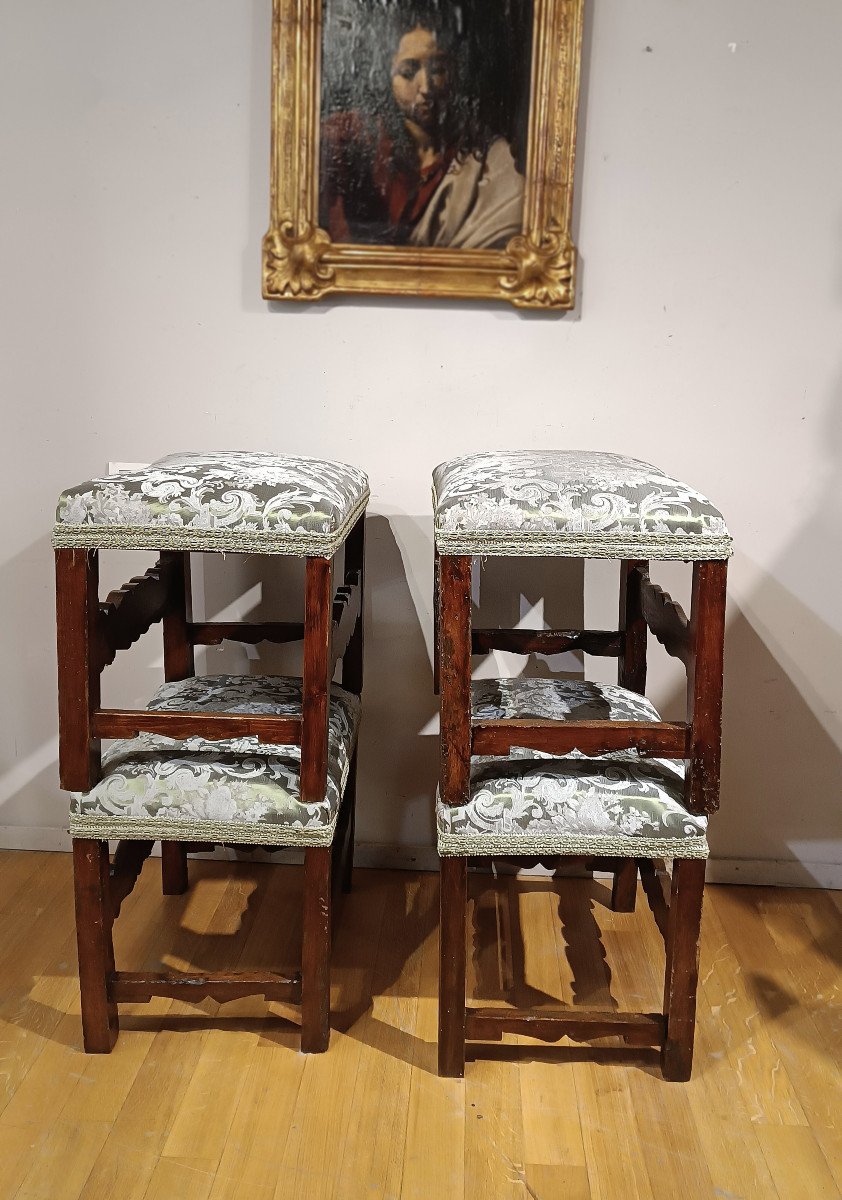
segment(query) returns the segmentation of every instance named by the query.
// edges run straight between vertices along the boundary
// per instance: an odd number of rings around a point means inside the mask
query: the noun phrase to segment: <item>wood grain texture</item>
[[[167,551],[161,553],[160,560],[169,577],[169,602],[163,614],[164,672],[166,681],[179,681],[195,675],[195,660],[193,644],[189,635],[189,625],[192,615],[191,568],[189,552],[177,552]]]
[[[692,655],[688,664],[687,720],[692,725],[685,793],[685,806],[693,813],[713,813],[719,808],[719,797],[727,561],[694,562],[690,624]]]
[[[226,1005],[209,1024],[214,1005],[159,998],[147,1006],[123,1008],[121,1037],[111,1056],[82,1053],[74,962],[70,855],[0,853],[0,1056],[0,1194],[12,1200],[149,1200],[149,1196],[202,1195],[214,1200],[292,1200],[363,1195],[379,1200],[513,1196],[520,1200],[633,1196],[689,1200],[732,1195],[754,1200],[840,1195],[838,896],[816,891],[708,886],[702,932],[695,1068],[691,1081],[679,1086],[661,1080],[655,1052],[646,1048],[546,1046],[512,1033],[487,1048],[488,1059],[471,1061],[465,1081],[436,1075],[438,947],[435,875],[360,870],[334,945],[332,1044],[328,1055],[303,1056],[287,1005],[249,998]],[[630,915],[611,911],[609,889],[602,881],[508,879],[471,875],[477,947],[465,984],[470,1004],[604,1005],[610,1011],[660,1004],[662,941],[645,901]],[[191,893],[161,901],[157,863],[148,861],[114,929],[117,957],[154,971],[160,962],[198,975],[226,969],[265,971],[297,957],[301,868],[195,861]]]
[[[332,559],[308,558],[306,562],[302,721],[301,726],[301,799],[304,804],[322,803],[326,791],[327,771],[329,688],[332,671],[331,646],[332,624]]]
[[[641,585],[643,573],[649,568],[645,560],[624,560],[620,564],[619,623],[624,635],[618,670],[618,684],[642,695],[645,694],[647,671],[647,628],[642,609]]]
[[[129,648],[156,623],[163,620],[175,605],[185,604],[185,583],[179,562],[181,555],[163,555],[153,567],[114,590],[97,607],[96,638],[94,643],[100,670],[112,662],[118,652]],[[174,616],[177,623],[180,613],[177,608]]]
[[[75,884],[77,941],[84,1041],[88,1053],[109,1053],[117,1037],[118,1023],[116,1003],[110,978],[114,971],[114,953],[112,941],[113,908],[109,890],[109,856],[107,843],[91,839],[74,839],[73,846]]]
[[[684,723],[615,721],[559,721],[547,719],[506,718],[500,720],[474,721],[471,727],[471,750],[475,755],[507,755],[513,745],[567,755],[574,749],[591,756],[613,751],[635,747],[642,756],[675,758],[684,757],[688,750],[689,730]]]
[[[302,737],[302,722],[295,718],[283,718],[263,715],[237,714],[204,710],[174,711],[96,709],[92,724],[96,736],[102,738],[133,738],[140,732],[150,732],[177,739],[198,736],[213,740],[253,736],[264,742],[285,745],[298,745]]]
[[[689,621],[681,606],[676,602],[658,585],[652,582],[647,570],[640,566],[635,570],[641,613],[649,630],[664,647],[671,656],[679,658],[685,665],[689,665],[694,652],[691,638]]]
[[[357,696],[362,695],[364,670],[365,610],[365,514],[361,514],[345,543],[344,579],[346,587],[354,585],[358,588],[359,602],[356,621],[342,659],[341,681],[343,686]]]
[[[238,622],[196,622],[188,624],[187,632],[191,642],[195,645],[216,646],[227,640],[248,644],[257,644],[263,641],[279,644],[301,640],[304,635],[304,626],[302,622],[273,621],[260,623]]]
[[[93,728],[93,714],[100,704],[100,672],[98,628],[98,552],[79,549],[60,549],[55,551],[58,685],[59,711],[59,768],[61,788],[73,791],[88,791],[98,780],[101,767],[100,741]]]
[[[588,630],[548,630],[477,628],[472,631],[472,653],[477,654],[498,650],[522,654],[555,654],[571,651],[579,651],[596,656],[620,657],[623,645],[623,633],[616,631]]]

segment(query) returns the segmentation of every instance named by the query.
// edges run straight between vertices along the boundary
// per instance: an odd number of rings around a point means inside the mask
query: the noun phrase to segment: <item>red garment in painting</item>
[[[394,142],[380,122],[367,122],[356,112],[332,113],[324,122],[321,129],[320,220],[334,242],[405,243],[443,179],[454,156],[453,150],[443,153],[423,171],[414,170],[396,155]]]

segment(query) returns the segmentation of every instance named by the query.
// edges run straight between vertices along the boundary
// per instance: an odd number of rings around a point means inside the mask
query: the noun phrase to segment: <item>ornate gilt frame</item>
[[[333,243],[327,233],[318,227],[318,158],[322,0],[273,0],[272,139],[270,226],[263,240],[263,297],[268,300],[317,300],[330,293],[371,293],[426,297],[506,299],[519,308],[572,309],[575,297],[576,251],[570,236],[584,0],[534,0],[534,30],[523,230],[501,251]]]

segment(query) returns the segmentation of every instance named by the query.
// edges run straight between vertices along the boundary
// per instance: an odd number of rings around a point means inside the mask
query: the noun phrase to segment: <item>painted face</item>
[[[448,58],[438,47],[435,33],[418,27],[402,36],[392,63],[392,87],[394,98],[404,119],[412,121],[426,131],[438,126],[441,107],[447,96],[450,70]]]

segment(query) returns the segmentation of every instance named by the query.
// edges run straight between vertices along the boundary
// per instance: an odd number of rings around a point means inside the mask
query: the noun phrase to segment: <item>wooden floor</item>
[[[69,855],[1,852],[0,868],[0,1200],[286,1200],[292,1198],[439,1200],[625,1200],[630,1197],[812,1199],[842,1195],[842,1102],[839,1072],[842,893],[720,887],[706,889],[696,1066],[691,1084],[665,1084],[651,1051],[503,1044],[485,1047],[461,1082],[436,1077],[437,881],[435,875],[359,870],[336,938],[332,1046],[324,1056],[301,1056],[295,1027],[257,1000],[194,1007],[164,1000],[123,1010],[121,1038],[111,1056],[91,1057],[81,1053]],[[644,900],[633,915],[612,914],[602,882],[514,880],[472,879],[475,948],[470,989],[485,1002],[565,1002],[654,1011],[660,1007],[663,948]],[[284,967],[296,962],[298,868],[191,862],[192,889],[186,897],[162,898],[157,859],[149,862],[115,929],[118,967]]]

